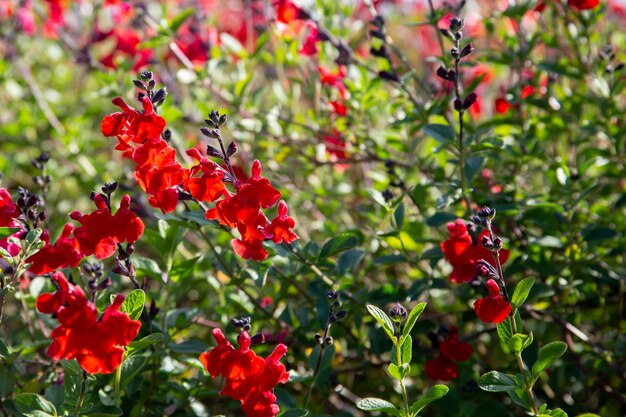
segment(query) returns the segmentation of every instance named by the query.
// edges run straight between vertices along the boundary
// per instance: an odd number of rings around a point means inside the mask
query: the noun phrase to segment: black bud
[[[227,157],[230,157],[237,152],[238,148],[237,144],[234,141],[230,143],[227,149]]]

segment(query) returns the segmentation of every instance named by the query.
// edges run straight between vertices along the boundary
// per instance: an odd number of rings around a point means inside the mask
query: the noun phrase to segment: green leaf
[[[511,318],[507,317],[504,321],[498,324],[497,325],[496,329],[499,337],[504,343],[508,344],[509,341],[512,336],[511,326],[510,323]]]
[[[81,413],[83,415],[93,417],[115,417],[123,415],[123,410],[116,406],[110,405],[96,404],[88,410]]]
[[[154,344],[162,342],[164,339],[163,333],[153,333],[137,341],[131,342],[128,346],[128,355],[134,354],[141,350],[146,348]]]
[[[171,31],[175,33],[180,27],[194,12],[194,8],[187,8],[173,18],[169,26],[170,26]]]
[[[399,415],[399,410],[391,403],[387,401],[377,398],[364,398],[356,403],[357,408],[366,411],[381,411],[390,414],[395,415]]]
[[[366,306],[368,311],[376,320],[383,328],[390,338],[395,346],[396,342],[396,338],[394,334],[394,328],[393,323],[386,313],[377,307],[369,304]]]
[[[284,412],[278,415],[278,417],[304,417],[308,415],[309,411],[305,409],[292,409]]]
[[[436,124],[428,124],[423,127],[423,132],[437,141],[444,144],[449,144],[453,142],[456,136],[456,132],[448,125]]]
[[[5,343],[1,340],[0,341],[0,358],[7,358],[9,355],[9,350]]]
[[[568,346],[563,342],[558,341],[547,344],[540,349],[537,361],[533,364],[532,371],[533,378],[535,379],[547,368],[566,352]]]
[[[512,391],[519,388],[517,383],[513,375],[506,374],[496,371],[492,371],[485,374],[480,377],[478,383],[481,389],[490,392],[503,392]]]
[[[408,316],[403,328],[401,340],[407,338],[412,330],[418,318],[425,308],[427,303],[423,302],[417,304],[411,311]]]
[[[389,364],[387,369],[389,373],[394,379],[401,380],[402,378],[399,367],[395,364],[391,363],[393,364]]]
[[[120,311],[125,313],[129,315],[132,320],[138,320],[142,313],[144,307],[145,299],[145,294],[143,290],[139,289],[135,289],[128,294],[121,307]]]
[[[20,231],[20,228],[8,227],[0,227],[0,239],[3,239],[16,233]]]
[[[359,239],[355,234],[345,233],[338,236],[332,238],[325,242],[320,252],[319,257],[320,260],[334,255],[341,252],[351,249],[355,247],[359,244]]]
[[[394,212],[394,219],[398,230],[402,229],[404,223],[405,209],[404,203],[400,203]]]
[[[429,404],[443,397],[448,393],[449,389],[446,385],[434,385],[427,390],[420,398],[411,405],[410,410],[413,415],[417,414]]]
[[[124,360],[121,366],[122,367],[121,372],[120,386],[123,391],[129,382],[139,373],[146,363],[148,359],[144,356],[140,356],[138,355],[136,356],[129,357]]]
[[[516,286],[514,292],[512,296],[511,301],[514,307],[515,308],[519,308],[524,303],[527,298],[529,293],[533,286],[535,282],[534,277],[529,277],[520,281]]]
[[[32,393],[24,393],[22,394],[18,394],[15,398],[15,407],[24,417],[40,417],[57,416],[57,411],[53,404],[40,395]]]
[[[485,164],[486,158],[479,156],[472,156],[474,157],[467,158],[465,162],[465,176],[467,183],[471,183],[482,168]]]
[[[529,335],[518,333],[514,334],[509,340],[507,344],[510,349],[514,352],[521,352],[532,343],[533,338],[532,333]]]
[[[401,351],[401,359],[403,364],[408,364],[411,362],[412,358],[412,337],[409,335],[407,335],[402,344]]]

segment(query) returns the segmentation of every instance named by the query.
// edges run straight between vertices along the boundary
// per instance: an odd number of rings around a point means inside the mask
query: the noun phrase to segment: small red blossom
[[[289,0],[274,0],[273,3],[276,13],[276,20],[281,23],[288,24],[295,20],[299,20],[301,9],[293,1]]]
[[[45,246],[36,253],[27,259],[27,262],[31,264],[29,271],[38,275],[42,275],[56,270],[61,268],[76,267],[84,257],[80,249],[78,241],[71,234],[74,228],[71,224],[66,224],[60,236],[54,245],[49,244],[49,237],[45,236],[41,238],[46,242]]]
[[[101,123],[101,131],[103,135],[108,137],[117,136],[119,143],[116,149],[120,150],[127,151],[130,146],[129,142],[142,143],[149,139],[158,140],[166,124],[165,119],[155,113],[153,106],[149,98],[144,96],[142,100],[143,112],[140,112],[130,106],[120,97],[116,97],[111,101],[117,106],[121,108],[122,112],[113,113],[105,117]]]
[[[110,256],[115,252],[117,244],[122,242],[135,243],[143,233],[144,227],[143,221],[129,209],[130,199],[129,195],[124,196],[116,213],[113,216],[103,196],[97,193],[94,200],[97,208],[95,212],[85,215],[77,211],[71,212],[70,217],[82,224],[74,232],[80,251],[83,256],[95,255],[99,259],[104,259]]]
[[[198,161],[198,165],[191,168],[189,172],[189,177],[186,182],[185,186],[193,197],[202,202],[214,202],[222,196],[227,194],[226,188],[223,182],[224,174],[224,170],[218,165],[202,155],[198,149],[192,148],[185,152],[190,156]],[[200,177],[195,177],[196,174],[201,172]]]
[[[7,190],[3,188],[0,188],[0,227],[5,227],[22,228],[21,224],[15,219],[20,215],[20,211]],[[9,242],[7,237],[3,239],[0,239],[0,247],[8,251],[12,256],[16,256],[20,250],[19,246]],[[17,232],[14,236],[18,235],[21,232]]]
[[[510,105],[508,101],[504,98],[500,97],[495,100],[495,111],[500,114],[503,114],[508,112],[510,108]]]
[[[319,32],[316,25],[312,21],[307,21],[306,26],[309,30],[309,31],[305,39],[298,52],[301,55],[308,56],[312,56],[317,55],[318,51],[318,46],[317,46],[320,41]]]
[[[449,381],[455,379],[458,375],[458,368],[455,362],[443,356],[437,356],[437,357],[426,362],[425,367],[425,372],[427,377],[432,380]]]
[[[592,9],[596,7],[600,4],[600,0],[568,0],[568,5],[578,10],[588,10]]]
[[[486,284],[489,291],[489,296],[478,299],[474,302],[474,307],[477,315],[480,320],[486,323],[493,323],[497,324],[503,322],[510,314],[512,310],[511,304],[505,300],[503,296],[501,295],[499,286],[493,279],[489,279]]]
[[[44,314],[56,314],[60,325],[51,332],[50,336],[53,340],[47,351],[48,356],[55,360],[68,359],[76,359],[80,366],[87,372],[91,374],[111,374],[121,364],[124,354],[124,349],[138,334],[142,323],[132,319],[126,314],[119,311],[124,300],[124,296],[118,295],[99,319],[95,305],[87,299],[83,291],[78,287],[68,282],[63,274],[55,271],[52,275],[52,279],[59,288],[54,294],[47,293],[40,295],[36,300],[37,309]]]
[[[274,243],[279,244],[283,242],[290,244],[299,237],[291,230],[295,227],[295,222],[293,218],[288,215],[288,209],[287,205],[284,201],[280,201],[278,205],[278,216],[272,220],[272,222],[263,229],[263,231],[267,238],[273,239]]]
[[[452,282],[459,283],[469,282],[476,276],[475,265],[479,260],[483,259],[495,266],[495,262],[490,251],[483,247],[480,243],[483,237],[488,235],[487,231],[483,230],[478,237],[477,242],[473,242],[467,230],[467,226],[463,220],[459,219],[455,222],[447,225],[450,237],[440,245],[446,259],[452,265],[453,270],[449,277]],[[508,250],[502,249],[499,253],[501,263],[503,264],[508,260],[509,254]]]
[[[285,367],[279,360],[287,353],[287,347],[282,344],[277,345],[273,352],[265,359],[257,355],[250,348],[250,336],[244,331],[239,335],[238,340],[239,347],[235,349],[225,337],[220,329],[214,329],[212,333],[214,338],[217,342],[218,346],[202,354],[199,359],[209,374],[214,377],[221,376],[225,377],[225,385],[220,394],[241,401],[242,408],[248,417],[274,417],[279,411],[273,391],[274,387],[279,383],[284,383],[288,381],[289,375]]]

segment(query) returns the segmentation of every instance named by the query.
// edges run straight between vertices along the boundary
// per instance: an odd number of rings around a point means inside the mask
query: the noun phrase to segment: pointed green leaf
[[[532,368],[532,373],[534,380],[547,368],[566,352],[568,346],[563,342],[558,341],[550,343],[544,346],[540,349],[537,361],[534,364]]]
[[[6,358],[9,356],[9,352],[8,348],[5,343],[1,340],[0,341],[0,358]]]
[[[387,369],[389,373],[394,379],[401,380],[402,378],[399,367],[396,364],[392,363],[393,364],[389,364]]]
[[[436,124],[428,124],[423,127],[423,132],[437,141],[443,144],[449,144],[454,141],[456,136],[456,132],[448,125]]]
[[[334,255],[341,252],[351,249],[355,247],[359,244],[359,239],[356,235],[349,233],[345,233],[338,236],[336,236],[326,241],[321,250],[319,256],[320,260]]]
[[[399,410],[391,403],[387,401],[377,398],[364,398],[356,403],[357,408],[366,411],[380,411],[385,412],[389,414],[395,415],[399,415]]]
[[[498,324],[497,325],[497,332],[499,337],[504,343],[508,344],[509,341],[512,336],[511,327],[511,318],[507,317],[504,321]]]
[[[57,416],[57,411],[53,404],[40,395],[32,393],[24,393],[16,395],[15,399],[15,407],[24,417],[40,417]]]
[[[129,382],[138,374],[147,362],[147,358],[143,356],[136,355],[131,357],[126,358],[121,365],[121,375],[120,386],[123,390]]]
[[[426,306],[426,302],[423,302],[416,305],[411,311],[408,316],[403,328],[402,335],[402,339],[404,339],[409,335],[415,324],[418,318],[425,308]]]
[[[368,311],[376,320],[383,328],[393,342],[396,343],[396,339],[394,335],[393,323],[386,313],[377,307],[372,305],[366,305]]]
[[[141,350],[146,348],[152,345],[163,341],[164,337],[162,333],[153,333],[137,341],[131,342],[128,346],[128,355],[134,354]]]
[[[514,308],[518,308],[524,303],[528,296],[528,295],[534,284],[535,280],[533,277],[528,277],[519,282],[516,286],[514,292],[512,296],[511,301],[514,307]]]
[[[0,239],[3,239],[16,233],[20,231],[20,228],[10,227],[0,227]]]
[[[400,203],[397,207],[394,212],[394,219],[398,230],[402,229],[404,222],[405,212],[405,208],[404,203]]]
[[[429,404],[443,397],[448,393],[449,389],[446,385],[435,385],[430,388],[415,402],[411,405],[410,410],[413,415],[417,414]]]
[[[532,343],[532,333],[529,335],[518,333],[512,336],[508,342],[508,347],[514,352],[520,352]]]
[[[121,307],[120,311],[126,313],[133,320],[139,319],[142,313],[144,307],[145,299],[145,294],[143,290],[139,289],[134,289],[136,290],[131,291],[125,299]]]
[[[517,383],[513,375],[506,374],[496,371],[492,371],[485,374],[480,377],[478,383],[481,389],[491,392],[503,392],[512,391],[518,388]]]
[[[404,340],[401,349],[401,360],[403,364],[407,364],[411,362],[412,358],[412,338],[409,334]]]

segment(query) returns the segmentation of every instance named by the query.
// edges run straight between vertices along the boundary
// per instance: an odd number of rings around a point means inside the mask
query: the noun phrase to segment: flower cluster
[[[16,220],[20,213],[19,209],[6,189],[0,187],[0,227],[20,228],[21,227],[20,223]],[[7,250],[14,257],[19,251],[19,247],[13,243],[10,243],[7,236],[6,238],[0,240],[0,248]]]
[[[456,378],[458,374],[458,368],[455,362],[460,362],[468,360],[474,352],[471,345],[458,339],[458,328],[452,327],[447,330],[447,337],[442,341],[435,340],[438,344],[439,356],[428,361],[425,365],[425,372],[427,377],[433,380],[449,381]]]
[[[457,283],[463,283],[472,281],[476,276],[476,263],[482,259],[486,260],[491,264],[495,266],[491,252],[480,244],[483,238],[488,237],[488,231],[484,230],[480,233],[477,240],[473,240],[468,231],[467,226],[463,220],[458,219],[453,223],[447,225],[450,237],[441,243],[441,248],[446,259],[452,265],[453,270],[449,277],[450,281]],[[503,249],[499,251],[501,264],[504,264],[510,255],[508,250]]]
[[[50,336],[53,340],[46,353],[55,360],[68,359],[76,359],[80,366],[87,372],[91,374],[101,373],[106,374],[112,373],[121,364],[124,354],[124,348],[138,335],[141,325],[140,321],[133,320],[125,313],[119,312],[124,300],[124,295],[117,295],[112,304],[108,306],[100,318],[94,303],[88,300],[81,288],[69,282],[61,272],[54,272],[51,280],[59,287],[55,293],[45,293],[39,296],[36,301],[36,307],[41,313],[55,315],[60,325],[54,329]]]
[[[244,259],[263,260],[269,255],[263,246],[263,240],[271,240],[277,243],[291,243],[299,237],[291,230],[295,225],[294,219],[289,216],[286,203],[282,200],[278,206],[278,214],[271,222],[261,210],[273,207],[280,199],[281,193],[272,186],[267,178],[261,177],[262,167],[257,159],[252,165],[252,175],[246,178],[238,177],[229,159],[238,149],[234,142],[225,150],[218,127],[226,121],[225,116],[213,111],[207,120],[208,128],[201,128],[203,134],[219,141],[222,151],[209,145],[210,156],[221,158],[227,164],[225,169],[195,147],[185,152],[197,162],[189,170],[176,161],[176,152],[162,137],[166,121],[155,113],[153,102],[158,100],[149,88],[146,94],[140,93],[143,111],[139,111],[129,106],[119,97],[112,101],[123,110],[104,117],[100,129],[105,136],[117,137],[118,141],[116,148],[136,163],[134,176],[140,186],[149,196],[149,203],[167,213],[175,210],[181,193],[185,193],[200,203],[215,203],[214,207],[207,209],[206,217],[230,228],[237,228],[241,238],[231,240],[235,252]],[[147,85],[154,85],[151,73],[147,72],[141,74]],[[228,191],[227,183],[233,184],[234,192]]]
[[[96,194],[94,198],[97,210],[89,214],[83,214],[77,211],[71,212],[70,217],[82,225],[76,228],[70,224],[66,224],[60,236],[55,243],[51,244],[47,233],[42,235],[45,245],[42,249],[30,257],[27,261],[32,264],[29,269],[31,272],[39,275],[51,272],[61,268],[75,267],[87,256],[94,255],[99,259],[109,258],[115,252],[117,244],[125,242],[135,243],[143,235],[144,225],[141,219],[130,210],[130,197],[126,194],[122,199],[119,209],[113,215],[109,206],[109,200],[100,194]]]
[[[224,335],[220,329],[214,329],[212,335],[219,345],[209,351],[202,354],[199,359],[212,377],[223,376],[225,380],[225,385],[220,394],[241,401],[242,408],[248,417],[273,417],[277,415],[279,410],[273,390],[278,383],[284,383],[288,381],[289,375],[284,365],[278,361],[287,353],[287,347],[280,343],[265,360],[250,349],[251,339],[246,330],[242,331],[238,337],[238,349],[234,348]]]

